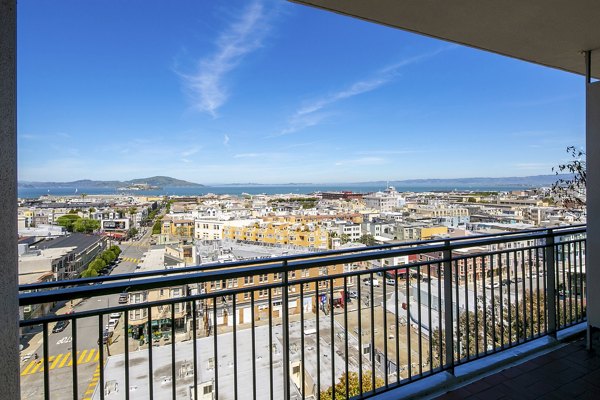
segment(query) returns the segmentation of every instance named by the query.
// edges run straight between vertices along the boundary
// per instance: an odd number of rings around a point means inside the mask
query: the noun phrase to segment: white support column
[[[20,399],[19,376],[18,285],[17,230],[17,153],[16,130],[16,0],[0,0],[0,300],[2,307],[0,314],[0,353],[2,357],[0,368],[0,399]]]
[[[586,274],[587,296],[587,315],[589,327],[600,328],[600,208],[600,82],[590,83],[588,78],[586,82],[586,146],[587,178],[587,233]]]

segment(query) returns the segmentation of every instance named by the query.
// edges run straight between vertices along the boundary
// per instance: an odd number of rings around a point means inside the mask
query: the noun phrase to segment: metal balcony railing
[[[50,314],[20,319],[23,336],[40,331],[41,351],[22,361],[22,398],[111,399],[194,399],[367,398],[441,371],[453,372],[454,367],[573,325],[586,320],[585,252],[586,227],[579,226],[379,246],[248,261],[20,286],[20,304],[24,314],[34,315],[52,307],[75,311],[60,315]],[[70,322],[61,333],[55,325]]]

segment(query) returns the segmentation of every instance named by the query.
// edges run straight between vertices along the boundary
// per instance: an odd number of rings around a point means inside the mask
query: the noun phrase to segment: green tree
[[[137,235],[138,233],[138,229],[134,227],[133,227],[129,229],[128,234],[129,237],[133,237]]]
[[[97,272],[104,268],[107,265],[105,261],[101,258],[96,258],[89,264],[88,269],[91,269]]]
[[[97,277],[98,276],[98,272],[95,269],[89,268],[82,272],[80,277],[83,278]]]
[[[367,234],[363,234],[359,239],[358,241],[368,246],[372,246],[375,245],[375,237],[374,239],[373,235]]]
[[[161,232],[162,222],[159,218],[154,224],[152,230],[152,234],[160,234]]]
[[[109,250],[102,252],[101,258],[105,261],[106,264],[110,264],[112,262],[116,259],[116,254]]]
[[[100,222],[97,220],[92,219],[88,218],[83,218],[76,220],[73,225],[73,230],[77,232],[90,233],[91,233],[100,228]]]
[[[75,222],[81,218],[78,215],[74,214],[67,214],[62,216],[57,219],[57,224],[66,228],[68,232],[73,232]]]
[[[586,204],[586,185],[587,181],[586,166],[586,154],[583,150],[579,150],[573,146],[569,146],[566,150],[571,157],[570,161],[552,168],[556,175],[568,173],[572,175],[572,178],[559,178],[552,186],[551,190],[558,203],[568,208],[585,208]]]
[[[348,393],[350,397],[354,397],[373,390],[372,373],[371,371],[363,371],[362,378],[362,393],[360,391],[360,385],[359,374],[355,372],[349,372],[348,375],[343,374],[338,383],[336,384],[334,389],[331,387],[326,390],[321,392],[320,396],[321,400],[330,400],[333,398],[332,393],[335,389],[335,399],[346,399],[346,380],[348,380]],[[385,385],[385,383],[383,379],[376,377],[375,382],[376,389]]]
[[[344,244],[348,243],[350,241],[350,237],[349,235],[344,233],[340,235],[341,243]]]
[[[113,245],[108,249],[111,251],[118,257],[121,253],[121,250],[119,246],[117,245]]]

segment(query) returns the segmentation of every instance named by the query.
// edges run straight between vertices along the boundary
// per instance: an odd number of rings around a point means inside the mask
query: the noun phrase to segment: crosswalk
[[[125,261],[131,262],[137,264],[140,262],[140,259],[136,258],[128,257],[123,257],[122,260]]]
[[[49,370],[58,369],[66,367],[71,367],[73,364],[72,352],[68,352],[51,356],[48,358]],[[92,348],[92,349],[83,350],[77,352],[77,365],[93,362],[98,362],[99,358],[99,353],[97,349]],[[44,371],[44,358],[30,361],[24,368],[21,373],[21,376],[29,375],[42,372]]]
[[[92,396],[100,378],[100,365],[98,364],[91,380],[85,393],[84,394],[84,398],[81,400],[91,400]]]

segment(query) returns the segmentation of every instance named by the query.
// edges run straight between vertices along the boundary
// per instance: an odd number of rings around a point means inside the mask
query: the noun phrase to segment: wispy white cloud
[[[361,151],[357,152],[357,154],[362,155],[402,155],[420,153],[424,152],[421,150],[412,150],[409,149],[405,150],[369,150]]]
[[[200,148],[201,147],[196,146],[195,147],[185,150],[181,152],[181,156],[184,158],[186,158],[199,152]]]
[[[225,133],[223,142],[224,146],[229,146],[230,138],[228,134],[226,134]]]
[[[343,100],[369,92],[373,91],[391,82],[399,75],[402,68],[434,56],[456,46],[445,46],[434,51],[411,57],[406,58],[393,64],[384,67],[373,73],[370,77],[357,81],[338,91],[318,98],[301,107],[289,118],[287,127],[274,136],[280,136],[290,134],[309,127],[317,125],[328,116],[323,110],[327,107]]]
[[[359,166],[376,165],[380,165],[385,164],[389,161],[385,158],[381,157],[363,157],[359,158],[342,160],[335,162],[335,166]]]
[[[193,101],[193,107],[199,111],[208,113],[216,118],[218,109],[226,102],[229,96],[226,79],[227,75],[240,65],[245,56],[262,47],[263,41],[270,27],[270,16],[261,1],[254,1],[219,35],[216,41],[216,51],[211,55],[200,60],[196,72],[192,74],[181,74],[187,89]]]
[[[250,152],[248,153],[240,153],[233,155],[233,158],[239,159],[244,158],[279,158],[284,156],[284,154],[283,153],[275,152]]]

